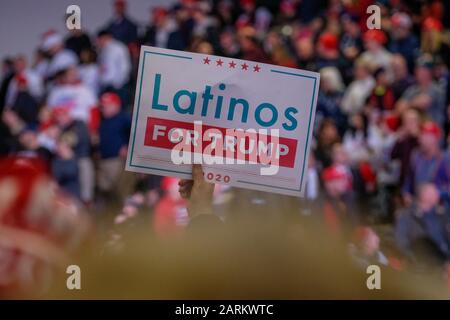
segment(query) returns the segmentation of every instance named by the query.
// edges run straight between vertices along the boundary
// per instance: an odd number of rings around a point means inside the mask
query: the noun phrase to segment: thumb
[[[204,179],[202,167],[200,164],[193,164],[192,171],[192,175],[194,182],[197,181],[204,181]]]

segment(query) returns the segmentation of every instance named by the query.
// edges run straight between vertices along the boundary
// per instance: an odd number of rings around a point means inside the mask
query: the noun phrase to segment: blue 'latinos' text
[[[207,116],[209,112],[214,112],[214,118],[219,119],[226,116],[227,121],[234,121],[236,111],[240,108],[241,112],[240,122],[247,123],[249,114],[249,102],[242,98],[230,97],[228,103],[227,111],[223,112],[224,96],[218,94],[214,95],[211,93],[212,87],[206,84],[204,91],[201,93],[201,110],[197,111],[196,107],[198,92],[183,89],[176,92],[173,97],[172,104],[175,111],[181,114],[189,114],[191,115],[199,113],[203,117]],[[276,106],[267,102],[261,102],[254,110],[253,116],[258,124],[263,127],[276,127],[279,116]],[[160,89],[162,84],[162,76],[158,72],[155,76],[154,83],[152,103],[152,108],[156,110],[168,111],[168,105],[159,102]],[[293,107],[287,107],[284,111],[284,118],[280,121],[283,121],[281,125],[285,130],[290,131],[295,130],[298,124],[297,120],[294,115],[298,113],[297,109]],[[187,105],[181,105],[180,99],[185,96],[189,102]],[[223,83],[218,86],[218,90],[225,91],[227,86]],[[212,110],[210,106],[214,99],[215,105]]]

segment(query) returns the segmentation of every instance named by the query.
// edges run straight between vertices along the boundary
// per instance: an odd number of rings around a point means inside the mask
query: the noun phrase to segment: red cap
[[[318,44],[322,46],[326,49],[329,50],[336,50],[338,47],[338,37],[333,33],[329,32],[325,32],[321,34],[318,40]]]
[[[389,114],[384,117],[384,121],[386,125],[391,131],[395,131],[397,130],[399,126],[399,121],[400,123],[398,116],[391,114]]]
[[[283,0],[280,4],[280,11],[286,13],[291,12],[296,10],[296,4],[294,1],[290,0]]]
[[[24,75],[20,74],[16,76],[16,80],[17,84],[18,87],[23,88],[27,86],[27,79]]]
[[[430,121],[426,121],[422,126],[422,133],[425,134],[433,134],[436,138],[440,138],[441,134],[441,130],[439,126],[434,122]]]
[[[324,169],[322,173],[322,179],[326,182],[342,179],[346,179],[347,177],[347,173],[345,169],[343,167],[335,165],[333,165]]]
[[[167,191],[174,185],[178,185],[178,183],[179,179],[172,177],[164,177],[161,182],[161,188],[163,191]]]
[[[359,173],[365,183],[370,184],[374,184],[376,181],[376,175],[371,165],[367,162],[363,162],[359,164]]]
[[[433,17],[428,17],[423,21],[422,26],[422,30],[425,31],[431,31],[433,30],[438,31],[442,31],[443,27],[441,21]]]
[[[373,29],[366,31],[363,36],[363,40],[366,41],[374,41],[380,44],[385,44],[387,40],[385,33],[383,31],[376,29]]]
[[[70,107],[62,105],[63,106],[58,106],[52,109],[52,114],[53,118],[54,118],[61,115],[68,114],[70,111]]]
[[[155,19],[156,18],[161,18],[167,16],[168,12],[168,10],[166,8],[162,7],[155,7],[152,9],[152,13]]]
[[[240,5],[243,6],[250,5],[254,5],[256,1],[257,0],[240,0]]]
[[[373,232],[372,228],[371,228],[367,226],[357,226],[354,233],[354,238],[357,243],[361,243],[362,242]]]
[[[398,27],[409,28],[412,26],[412,22],[410,17],[408,14],[401,12],[396,12],[391,18],[391,22],[393,27]]]
[[[106,93],[105,93],[101,96],[100,101],[102,105],[108,105],[112,104],[117,106],[121,106],[121,101],[120,97],[116,94],[114,93],[108,92]]]

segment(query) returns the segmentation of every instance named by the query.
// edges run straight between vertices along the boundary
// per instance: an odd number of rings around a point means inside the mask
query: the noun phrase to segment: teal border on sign
[[[137,165],[132,164],[133,155],[134,151],[135,143],[135,139],[137,127],[137,122],[140,111],[140,105],[142,89],[142,83],[144,67],[146,59],[146,54],[152,54],[165,56],[182,59],[187,59],[191,60],[193,58],[191,57],[178,55],[161,53],[149,51],[144,51],[144,56],[142,61],[141,72],[141,77],[139,87],[138,101],[137,108],[137,112],[134,116],[135,121],[134,126],[133,140],[131,149],[131,153],[129,161],[129,166],[132,167],[143,168],[155,170],[165,172],[175,173],[188,174],[192,174],[189,172],[187,172],[172,170]]]
[[[137,112],[134,116],[134,127],[133,140],[131,148],[131,153],[129,161],[129,166],[133,167],[149,169],[165,172],[174,173],[186,174],[190,174],[190,172],[185,172],[181,171],[171,170],[132,164],[132,162],[135,144],[135,139],[137,126],[137,122],[140,111],[140,105],[142,89],[142,85],[143,73],[147,54],[151,54],[164,56],[173,58],[182,59],[192,60],[192,57],[180,55],[162,53],[150,51],[144,51],[144,55],[141,68],[141,77],[139,86],[139,90],[137,108]],[[309,143],[310,131],[311,120],[314,101],[315,100],[317,79],[318,78],[310,76],[297,73],[287,72],[273,69],[269,70],[274,73],[284,74],[289,76],[293,76],[307,78],[314,80],[313,88],[313,92],[310,109],[310,113],[308,127],[308,133],[304,153],[304,158],[299,189],[295,189],[282,187],[278,187],[271,185],[249,182],[240,180],[236,180],[237,182],[279,189],[283,190],[294,191],[298,192],[301,191],[303,182],[306,160],[306,156]]]

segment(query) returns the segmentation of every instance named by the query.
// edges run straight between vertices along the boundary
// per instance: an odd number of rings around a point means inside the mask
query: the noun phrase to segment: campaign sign
[[[130,171],[191,179],[192,163],[201,163],[207,181],[245,188],[297,196],[302,196],[305,188],[307,165],[319,85],[319,74],[307,71],[244,60],[142,46],[137,82],[132,125],[126,169]]]

